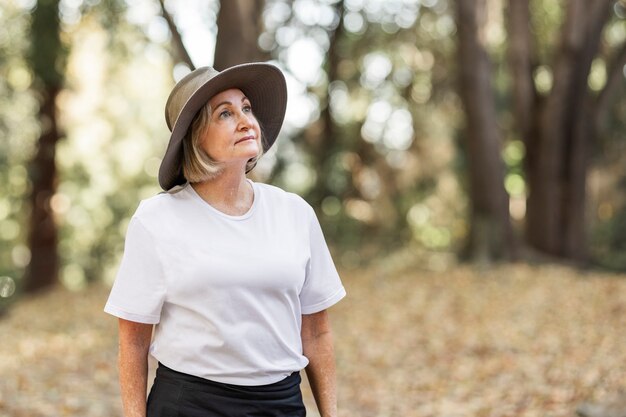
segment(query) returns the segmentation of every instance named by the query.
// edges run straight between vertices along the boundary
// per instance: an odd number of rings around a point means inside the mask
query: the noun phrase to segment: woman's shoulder
[[[170,214],[174,214],[180,209],[180,205],[184,203],[188,199],[184,190],[184,188],[181,188],[175,192],[162,192],[148,198],[141,200],[134,214],[134,216],[145,222],[161,221]]]
[[[261,192],[262,198],[267,199],[270,204],[287,205],[296,209],[306,211],[312,210],[312,208],[308,202],[298,194],[284,190],[278,186],[262,183],[255,183],[255,184]]]

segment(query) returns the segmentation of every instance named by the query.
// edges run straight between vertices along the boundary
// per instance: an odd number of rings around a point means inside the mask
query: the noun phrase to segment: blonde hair
[[[206,131],[211,121],[211,107],[207,102],[198,112],[195,116],[189,129],[183,140],[183,157],[182,164],[183,174],[187,181],[191,183],[203,182],[217,177],[221,172],[223,168],[221,164],[213,159],[202,149],[201,142]],[[262,145],[260,150],[256,157],[249,160],[246,165],[246,173],[253,169],[264,152],[264,146]],[[262,130],[261,126],[261,144],[264,143]]]

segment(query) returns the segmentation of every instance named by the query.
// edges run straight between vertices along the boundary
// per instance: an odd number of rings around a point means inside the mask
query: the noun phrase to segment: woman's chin
[[[260,153],[256,152],[242,152],[237,154],[237,155],[230,158],[225,158],[216,162],[218,162],[224,165],[245,165],[252,159],[257,157]]]
[[[249,141],[249,143],[241,143],[241,145],[245,145],[245,147],[242,147],[241,151],[245,156],[246,160],[248,160],[257,157],[260,152],[260,148],[258,143],[253,141]]]

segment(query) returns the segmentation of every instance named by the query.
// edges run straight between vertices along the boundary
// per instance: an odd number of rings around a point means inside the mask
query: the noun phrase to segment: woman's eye
[[[230,116],[230,114],[231,114],[229,110],[225,110],[223,111],[219,114],[220,119],[221,118],[224,118]]]
[[[249,113],[247,112],[252,112],[252,107],[249,105],[244,105],[243,107],[243,111]]]

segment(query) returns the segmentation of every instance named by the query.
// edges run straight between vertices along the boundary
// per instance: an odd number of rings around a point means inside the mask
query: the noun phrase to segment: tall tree
[[[217,20],[218,32],[217,36],[213,67],[218,70],[222,70],[231,66],[247,62],[261,61],[269,59],[269,55],[258,47],[258,39],[263,30],[262,14],[265,4],[265,0],[230,0],[221,2]],[[171,13],[166,8],[163,0],[159,0],[162,15],[166,21],[171,34],[173,60],[183,62],[192,69],[196,68],[185,45],[180,32]]]
[[[339,54],[338,45],[344,35],[343,21],[344,15],[344,1],[340,0],[334,7],[334,11],[338,17],[338,22],[335,28],[329,30],[329,44],[324,66],[328,79],[325,98],[325,105],[321,108],[320,121],[322,125],[322,129],[320,133],[312,135],[306,135],[314,166],[318,168],[316,173],[317,175],[315,185],[308,196],[314,207],[320,207],[323,199],[330,194],[328,184],[328,177],[331,170],[330,164],[333,156],[337,150],[339,141],[336,125],[331,115],[330,100],[330,86],[332,82],[338,79],[338,68],[341,58]]]
[[[508,257],[513,254],[513,240],[508,207],[508,196],[504,188],[504,167],[500,156],[501,144],[501,136],[498,128],[492,77],[491,63],[487,52],[483,30],[487,12],[487,0],[457,0],[458,54],[460,77],[460,94],[465,109],[466,121],[465,146],[467,150],[470,201],[471,205],[470,233],[467,245],[467,255],[474,260],[489,260],[493,258]]]
[[[39,117],[41,132],[37,144],[36,152],[29,168],[29,173],[32,189],[30,197],[31,209],[28,242],[31,254],[31,260],[26,270],[23,283],[25,291],[33,291],[49,287],[58,281],[59,260],[57,244],[58,233],[52,210],[51,201],[56,191],[57,171],[55,158],[56,146],[60,138],[60,133],[57,125],[56,98],[62,87],[64,77],[65,55],[60,36],[59,0],[38,0],[33,12],[30,30],[31,42],[29,61],[35,78],[33,88],[40,101]]]
[[[621,69],[626,61],[625,45],[615,55],[609,68],[608,80],[601,94],[594,94],[587,84],[593,61],[600,51],[603,30],[609,20],[614,0],[600,0],[589,3],[584,0],[570,0],[567,4],[564,21],[561,28],[559,44],[553,54],[553,63],[543,63],[551,68],[553,85],[545,96],[539,93],[532,78],[537,60],[532,48],[531,14],[528,0],[509,1],[508,27],[510,40],[509,58],[513,81],[513,93],[517,126],[527,150],[525,168],[530,191],[527,202],[526,239],[531,246],[545,253],[583,262],[587,257],[586,185],[589,149],[608,110],[611,92],[620,81]]]
[[[262,61],[266,60],[270,57],[258,47],[258,39],[263,29],[262,14],[265,2],[264,0],[228,0],[220,2],[220,8],[217,20],[218,29],[215,53],[214,66],[218,71],[245,62]]]

